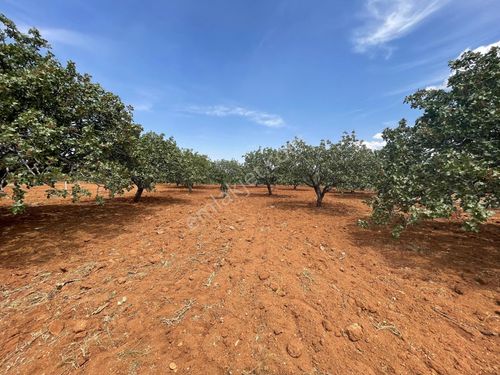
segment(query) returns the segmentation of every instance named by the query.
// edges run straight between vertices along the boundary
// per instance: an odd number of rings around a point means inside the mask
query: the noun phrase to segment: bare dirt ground
[[[481,228],[481,234],[464,233],[456,223],[438,222],[422,224],[404,233],[400,240],[392,240],[387,229],[361,229],[355,223],[369,214],[363,194],[328,194],[324,208],[316,209],[312,190],[278,187],[276,196],[266,197],[265,188],[251,188],[249,197],[243,191],[223,201],[209,198],[219,193],[216,187],[198,187],[191,193],[172,186],[159,186],[155,193],[146,193],[141,204],[131,204],[130,194],[98,206],[91,202],[72,204],[61,199],[46,200],[42,189],[32,189],[27,198],[33,205],[26,215],[13,217],[4,205],[0,210],[0,374],[170,374],[500,374],[500,269],[500,219],[498,215]]]

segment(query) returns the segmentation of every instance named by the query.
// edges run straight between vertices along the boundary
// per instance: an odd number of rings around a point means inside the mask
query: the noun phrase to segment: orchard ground
[[[462,232],[458,223],[439,221],[424,223],[405,231],[399,240],[392,239],[388,228],[362,229],[355,222],[369,216],[369,208],[362,202],[368,195],[328,193],[323,208],[316,209],[313,189],[277,187],[275,196],[267,196],[265,186],[242,189],[222,201],[217,186],[197,187],[192,191],[160,184],[156,192],[146,193],[139,204],[132,203],[133,192],[99,206],[91,201],[74,204],[62,199],[45,199],[44,187],[29,190],[27,215],[11,216],[5,199],[0,210],[0,374],[56,374],[75,373],[134,374],[500,374],[500,272],[500,215],[483,225],[479,234]]]

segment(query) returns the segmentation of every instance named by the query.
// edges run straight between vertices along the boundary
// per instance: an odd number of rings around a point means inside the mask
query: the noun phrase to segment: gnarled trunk
[[[316,207],[321,207],[322,205],[322,201],[327,190],[328,190],[326,187],[322,190],[320,186],[314,186],[314,188],[317,198],[316,203]]]
[[[268,195],[272,195],[272,189],[271,184],[266,184],[268,192]]]
[[[133,200],[135,203],[139,202],[141,197],[144,190],[144,188],[142,187],[138,187]]]

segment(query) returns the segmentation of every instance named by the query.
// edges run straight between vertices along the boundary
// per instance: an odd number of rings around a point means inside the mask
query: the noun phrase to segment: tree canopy
[[[296,138],[292,142],[288,142],[284,148],[287,168],[293,176],[301,176],[303,182],[314,189],[316,196],[316,205],[320,207],[325,194],[334,188],[343,189],[350,189],[365,188],[369,186],[369,179],[377,169],[377,160],[373,152],[357,139],[354,133],[344,135],[338,143],[333,143],[328,140],[323,140],[316,146],[310,145],[302,140]],[[361,176],[366,173],[369,177]]]
[[[138,140],[134,142],[134,146],[128,162],[128,170],[130,174],[130,180],[138,187],[134,199],[135,203],[139,201],[144,190],[152,190],[157,182],[172,181],[179,168],[180,158],[180,152],[173,138],[165,139],[163,134],[157,134],[153,132],[149,132],[142,135]]]
[[[265,184],[270,196],[276,183],[305,184],[315,189],[317,207],[321,206],[325,194],[333,189],[348,190],[374,188],[376,194],[372,201],[373,221],[377,223],[395,223],[394,231],[396,235],[407,225],[422,219],[460,215],[467,229],[476,230],[500,203],[500,49],[495,47],[485,53],[468,51],[449,64],[451,71],[446,88],[420,90],[404,99],[408,105],[423,112],[412,127],[402,119],[396,128],[384,130],[383,137],[386,143],[382,150],[375,152],[367,148],[353,133],[344,135],[338,143],[323,139],[316,147],[297,138],[280,148],[260,148],[244,155],[244,165],[235,160],[210,161],[208,157],[189,149],[179,149],[173,138],[150,132],[141,135],[142,127],[134,122],[132,107],[125,105],[118,96],[105,90],[88,75],[79,73],[72,61],[62,65],[51,51],[51,47],[35,28],[23,34],[7,17],[0,15],[0,195],[5,196],[9,190],[14,212],[22,212],[25,190],[38,185],[49,185],[48,194],[66,195],[69,191],[55,188],[57,180],[73,183],[72,193],[74,200],[86,192],[77,182],[92,182],[104,187],[112,194],[119,193],[136,185],[135,201],[139,200],[144,190],[152,190],[157,182],[176,182],[184,185],[191,191],[195,184],[217,181],[222,184],[251,183]]]
[[[272,195],[272,185],[274,185],[278,182],[280,174],[282,170],[284,155],[280,150],[267,147],[268,148],[259,148],[258,150],[249,152],[245,156],[245,166],[247,170],[247,173],[253,174],[255,182],[257,183],[266,185],[269,195]]]
[[[384,130],[383,137],[387,143],[380,153],[383,166],[383,176],[377,183],[378,193],[373,203],[375,221],[379,223],[396,222],[395,235],[408,224],[426,218],[449,217],[453,214],[463,214],[462,219],[467,229],[476,230],[479,223],[484,222],[491,213],[490,209],[499,206],[500,175],[500,49],[495,47],[485,54],[471,51],[463,53],[457,60],[450,62],[451,73],[446,89],[420,90],[406,98],[407,103],[423,112],[411,128],[404,119],[397,128]]]
[[[241,164],[237,161],[233,159],[232,160],[221,159],[212,162],[211,173],[211,179],[216,182],[220,184],[232,184],[243,183],[243,168]]]
[[[14,212],[23,210],[24,188],[46,184],[53,187],[57,180],[65,180],[73,182],[98,180],[111,189],[117,188],[115,174],[124,170],[119,161],[121,155],[129,153],[131,145],[141,132],[141,127],[134,123],[131,108],[124,105],[119,97],[103,89],[99,84],[93,83],[89,75],[77,73],[75,63],[69,62],[64,67],[53,55],[48,44],[36,29],[29,30],[27,34],[20,32],[12,21],[0,14],[0,104],[0,186],[2,194],[8,183],[13,185]],[[62,193],[54,188],[51,193]],[[81,189],[76,185],[76,194]]]
[[[182,149],[180,155],[176,175],[176,182],[183,185],[188,188],[189,192],[191,192],[194,185],[207,182],[209,178],[210,168],[210,161],[207,156],[198,153],[190,149]]]

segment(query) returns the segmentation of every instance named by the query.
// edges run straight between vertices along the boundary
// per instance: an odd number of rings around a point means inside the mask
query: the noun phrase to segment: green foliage
[[[203,183],[208,181],[211,167],[211,163],[207,156],[200,154],[189,149],[185,149],[181,151],[176,173],[175,178],[174,178],[176,182],[183,185],[188,188],[190,192],[195,184]]]
[[[0,15],[0,134],[0,188],[5,195],[4,188],[10,183],[14,187],[11,197],[14,201],[13,211],[22,212],[25,187],[47,184],[53,188],[56,181],[63,180],[70,182],[99,180],[112,189],[124,188],[121,183],[116,183],[116,172],[126,173],[120,162],[121,155],[128,153],[133,140],[137,138],[141,130],[140,126],[133,123],[131,108],[126,107],[119,98],[91,81],[91,77],[77,73],[74,63],[68,62],[66,66],[61,65],[50,51],[50,47],[35,28],[25,34],[21,33],[4,15]],[[75,188],[72,194],[75,199],[85,192]]]
[[[185,185],[191,191],[194,184],[216,181],[225,187],[239,182],[265,184],[272,195],[272,186],[279,182],[295,185],[303,183],[315,189],[317,206],[321,206],[324,195],[333,189],[344,190],[377,188],[377,195],[372,201],[374,223],[394,223],[393,235],[398,236],[406,225],[428,218],[448,217],[461,213],[467,230],[476,230],[500,203],[500,48],[492,48],[487,54],[467,52],[450,63],[451,73],[446,89],[420,90],[405,99],[410,106],[423,112],[412,128],[402,119],[396,129],[385,129],[383,135],[386,145],[379,153],[370,150],[353,134],[345,134],[337,144],[324,139],[315,147],[297,138],[280,149],[262,148],[246,154],[244,166],[234,160],[211,161],[205,156],[190,150],[180,150],[173,139],[151,132],[141,135],[142,128],[133,121],[132,108],[124,105],[119,97],[105,90],[88,75],[78,73],[74,63],[61,64],[52,53],[49,45],[35,28],[23,33],[18,30],[13,22],[0,13],[0,198],[7,195],[6,185],[11,185],[12,212],[19,213],[24,210],[23,202],[26,190],[33,186],[48,185],[47,196],[71,196],[73,202],[90,193],[77,182],[93,182],[115,194],[137,185],[135,200],[139,200],[143,191],[153,189],[156,183],[172,181]],[[66,181],[72,186],[70,191],[54,187],[57,181]],[[104,201],[98,193],[95,200],[101,205]],[[367,226],[362,220],[358,225]]]
[[[137,191],[134,200],[138,202],[144,190],[151,191],[157,182],[162,182],[174,179],[176,173],[179,169],[179,164],[180,152],[173,138],[165,139],[163,134],[157,134],[153,132],[147,132],[140,137],[135,143],[130,156],[126,156],[127,162],[127,169],[130,175],[130,179],[137,187]]]
[[[339,190],[345,190],[349,191],[371,189],[374,187],[374,183],[380,174],[381,170],[381,165],[376,153],[368,148],[361,142],[357,138],[353,131],[351,134],[344,134],[340,142],[335,145],[335,168],[337,172],[336,180],[334,186]]]
[[[359,219],[357,221],[357,225],[362,228],[367,229],[369,227],[369,223],[365,220]]]
[[[211,180],[216,182],[220,184],[233,184],[242,183],[244,178],[243,174],[243,166],[237,161],[233,159],[229,160],[222,159],[211,162],[211,173],[210,171]]]
[[[316,205],[320,207],[325,194],[334,188],[350,190],[369,187],[372,179],[379,167],[377,156],[357,139],[354,133],[350,134],[345,134],[339,142],[335,144],[327,140],[322,140],[318,146],[312,146],[297,138],[285,146],[284,151],[286,155],[286,168],[292,176],[301,176],[303,182],[314,189],[317,197]]]
[[[491,213],[490,209],[499,206],[500,173],[500,49],[494,47],[486,54],[467,52],[449,64],[452,71],[447,89],[435,90],[420,90],[405,99],[411,106],[424,112],[412,128],[403,119],[396,129],[386,129],[383,134],[387,144],[380,152],[383,168],[382,178],[377,182],[378,194],[373,202],[373,218],[376,223],[396,222],[396,235],[407,225],[422,219],[443,217],[448,218],[455,213],[464,213],[463,220],[466,230],[477,230],[478,224],[485,221]]]
[[[295,164],[296,160],[295,154],[289,149],[283,146],[280,150],[282,159],[281,161],[280,172],[278,176],[278,183],[285,185],[291,185],[295,188],[300,185],[304,184],[303,174],[299,167],[298,169]]]
[[[259,148],[258,150],[250,152],[245,155],[245,165],[247,174],[251,176],[255,183],[267,185],[269,195],[273,194],[271,185],[275,185],[278,181],[283,170],[283,162],[285,155],[282,151],[271,148]]]

